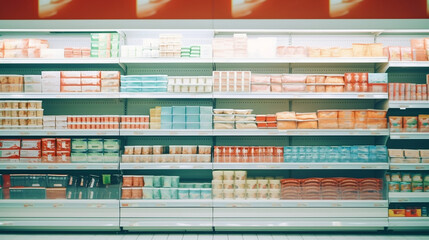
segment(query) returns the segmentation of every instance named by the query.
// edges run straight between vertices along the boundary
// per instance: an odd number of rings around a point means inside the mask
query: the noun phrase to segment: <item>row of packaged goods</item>
[[[426,74],[426,84],[404,83],[389,83],[388,89],[389,93],[389,99],[392,100],[398,101],[402,101],[406,100],[423,101],[429,100],[428,97],[429,73],[427,76]]]
[[[150,109],[150,119],[151,129],[212,129],[212,114],[213,108],[210,106],[173,106],[171,107],[157,107]]]
[[[410,47],[393,46],[387,47],[388,54],[389,58],[389,61],[428,61],[429,51],[429,38],[417,38],[415,39],[410,39]]]
[[[44,109],[42,109],[42,101],[0,101],[0,129],[19,128],[43,128],[43,123]]]
[[[49,48],[48,40],[40,39],[0,39],[0,58],[53,58],[57,59],[66,58],[119,58],[119,49],[121,38],[118,33],[91,33],[90,36],[91,41],[89,47],[79,47]]]
[[[211,199],[211,183],[189,183],[180,182],[180,176],[167,176],[135,175],[123,175],[122,192],[121,199],[182,199]]]
[[[41,139],[0,139],[0,162],[7,163],[15,162],[28,163],[98,163],[115,163],[119,162],[121,144],[119,139],[112,139],[92,138],[88,139],[84,138],[43,138]]]
[[[428,204],[420,203],[415,203],[413,204],[391,204],[389,208],[389,217],[428,217]]]
[[[408,163],[412,164],[419,163],[429,163],[429,150],[423,149],[418,150],[414,149],[389,149],[388,152],[389,152],[390,162],[393,163]]]
[[[389,123],[390,131],[395,132],[415,132],[419,131],[421,132],[425,132],[429,131],[429,115],[427,114],[420,114],[417,116],[390,116],[389,119]]]
[[[126,76],[121,76],[121,86],[120,91],[123,92],[190,92],[199,93],[208,92],[212,92],[213,83],[211,76],[178,76],[156,75],[128,75]]]
[[[121,179],[120,175],[108,174],[99,175],[95,174],[85,175],[49,174],[5,174],[0,175],[3,199],[119,199],[119,186]]]
[[[190,162],[207,163],[211,162],[211,146],[204,145],[200,145],[196,146],[191,145],[183,146],[172,145],[168,146],[124,146],[124,153],[122,156],[122,163],[169,163]]]
[[[429,192],[429,175],[418,172],[412,172],[414,173],[406,172],[394,172],[386,174],[386,181],[388,181],[389,192]]]

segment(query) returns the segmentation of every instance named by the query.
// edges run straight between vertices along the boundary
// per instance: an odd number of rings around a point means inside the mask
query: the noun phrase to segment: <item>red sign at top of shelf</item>
[[[351,19],[397,19],[420,18],[429,18],[429,0],[305,0],[25,0],[13,1],[3,0],[0,4],[0,19],[120,19],[334,19],[338,18]]]

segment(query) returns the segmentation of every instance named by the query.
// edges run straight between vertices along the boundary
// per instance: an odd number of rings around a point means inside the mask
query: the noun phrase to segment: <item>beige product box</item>
[[[101,92],[119,92],[119,87],[101,87]]]
[[[420,157],[423,158],[429,158],[429,150],[420,150]]]
[[[421,161],[421,163],[429,163],[429,158],[422,158]]]
[[[24,92],[33,93],[41,93],[42,91],[42,84],[38,83],[40,84],[25,84],[24,87]]]
[[[52,49],[45,48],[47,49],[41,49],[40,52],[40,58],[51,58],[60,59],[64,58],[64,49]]]
[[[390,162],[393,163],[403,163],[405,162],[405,158],[401,157],[392,157],[391,159],[390,157]]]
[[[103,79],[101,81],[101,87],[119,87],[120,83],[120,81],[116,79],[111,79],[107,80]]]
[[[56,121],[55,124],[57,126],[67,126],[67,122],[65,121]]]
[[[68,127],[66,126],[56,126],[56,129],[68,129]]]
[[[82,86],[82,92],[100,92],[101,89],[100,86]]]
[[[56,119],[56,117],[54,116],[44,116],[43,119],[43,121],[55,121]]]
[[[42,92],[46,92],[59,93],[60,91],[60,87],[58,84],[57,86],[51,85],[46,85],[48,86],[43,85],[42,88]]]
[[[120,72],[118,71],[101,71],[101,79],[118,79],[119,81],[120,77]]]
[[[24,75],[24,83],[27,84],[40,84],[42,81],[42,76],[40,75]]]
[[[67,121],[67,117],[69,116],[55,116],[55,120],[58,121]]]
[[[41,74],[42,79],[53,78],[58,79],[58,81],[59,81],[61,74],[61,72],[59,71],[42,71]]]
[[[420,158],[405,158],[404,161],[404,163],[420,163],[421,159],[420,161]]]
[[[389,158],[390,157],[404,157],[404,150],[402,149],[388,149]]]
[[[60,86],[61,82],[60,78],[43,78],[42,81],[42,86]]]
[[[46,127],[55,127],[56,126],[56,122],[54,121],[45,121],[44,119],[43,124],[43,126]]]
[[[418,150],[412,150],[406,149],[408,150],[404,150],[404,154],[406,158],[420,158],[420,151]]]

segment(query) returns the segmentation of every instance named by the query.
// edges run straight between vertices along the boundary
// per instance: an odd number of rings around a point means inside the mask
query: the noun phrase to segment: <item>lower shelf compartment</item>
[[[429,227],[429,217],[390,217],[389,220],[389,228],[394,229],[392,230],[398,229],[402,229],[406,230],[412,228],[419,228],[426,229],[426,231]]]
[[[213,227],[212,218],[210,217],[189,218],[177,217],[168,217],[158,218],[154,217],[146,218],[132,218],[124,217],[126,218],[121,218],[120,225],[124,230],[135,231],[154,231],[158,230],[167,231],[212,231]]]
[[[26,231],[24,230],[33,231],[42,231],[46,230],[53,231],[119,231],[120,229],[119,222],[119,218],[105,218],[107,217],[99,218],[47,218],[43,217],[33,218],[5,218],[1,217],[0,220],[0,230],[13,230]]]

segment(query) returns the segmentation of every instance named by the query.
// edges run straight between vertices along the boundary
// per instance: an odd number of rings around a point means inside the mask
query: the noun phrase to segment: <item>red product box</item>
[[[47,163],[51,163],[56,162],[56,152],[54,151],[43,151],[42,156],[42,162]]]
[[[69,138],[57,138],[56,141],[56,150],[59,151],[70,151],[71,149],[71,139]]]
[[[43,138],[42,141],[42,150],[45,151],[55,151],[56,149],[56,139],[54,138]]]
[[[10,175],[8,174],[3,174],[2,177],[2,181],[3,179],[2,183],[3,183],[2,187],[5,188],[9,188],[11,185]]]
[[[356,81],[354,77],[354,74],[352,73],[345,73],[344,77],[345,83],[355,83]]]
[[[388,87],[387,84],[382,84],[376,83],[378,84],[368,84],[368,88],[369,92],[387,92]]]
[[[20,149],[21,147],[21,140],[19,139],[0,139],[0,149]]]
[[[67,163],[71,161],[70,160],[71,152],[69,151],[58,151],[56,152],[57,162],[63,163]]]
[[[42,155],[42,151],[40,150],[21,150],[20,153],[20,157],[23,158],[40,158]]]
[[[3,158],[19,158],[20,156],[20,150],[18,149],[14,149],[10,150],[0,150],[0,157]]]
[[[41,148],[41,139],[22,139],[22,142],[21,149],[36,150],[40,150]]]

